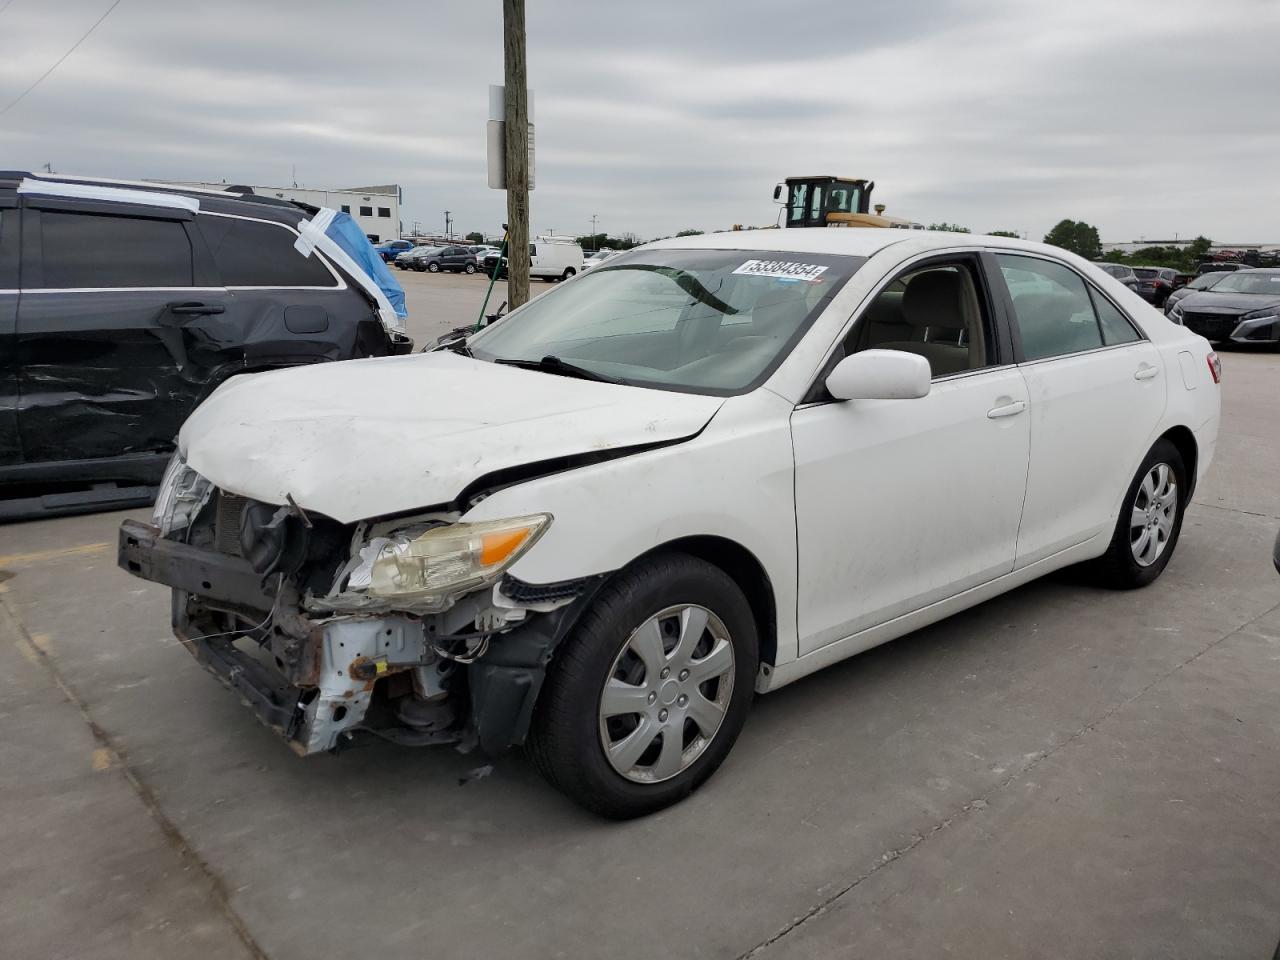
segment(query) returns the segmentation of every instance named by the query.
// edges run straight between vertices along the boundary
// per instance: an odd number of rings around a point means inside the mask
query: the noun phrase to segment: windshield
[[[1240,271],[1227,274],[1212,288],[1216,292],[1230,292],[1250,294],[1271,294],[1280,298],[1280,272]]]
[[[1195,290],[1203,290],[1212,288],[1223,278],[1229,274],[1225,272],[1218,272],[1204,274],[1189,283],[1188,287]]]
[[[1159,275],[1160,271],[1152,268],[1134,268],[1134,273],[1139,277],[1145,279],[1150,279],[1155,278]]]
[[[477,359],[536,362],[551,356],[605,378],[636,385],[714,394],[740,393],[755,386],[780,362],[815,317],[866,258],[775,251],[709,250],[646,250],[620,256],[529,303],[467,341]]]

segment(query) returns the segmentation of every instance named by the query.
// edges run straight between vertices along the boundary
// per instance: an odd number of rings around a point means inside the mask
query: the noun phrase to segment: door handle
[[[166,308],[171,314],[182,316],[221,314],[225,312],[225,306],[220,304],[210,304],[198,302],[179,302],[168,304]]]
[[[988,411],[986,415],[988,419],[996,419],[1018,415],[1025,410],[1027,405],[1025,401],[1015,401],[994,407]]]
[[[1159,371],[1157,367],[1143,363],[1135,372],[1133,376],[1135,380],[1143,381],[1152,379],[1158,375]]]

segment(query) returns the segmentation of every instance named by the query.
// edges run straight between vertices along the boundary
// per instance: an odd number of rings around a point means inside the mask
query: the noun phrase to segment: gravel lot
[[[115,569],[114,536],[123,513],[0,526],[0,659],[5,735],[0,740],[0,941],[10,957],[232,958],[725,957],[1270,957],[1280,934],[1280,581],[1269,559],[1280,516],[1280,354],[1224,352],[1224,419],[1217,460],[1189,511],[1175,559],[1155,586],[1133,594],[1098,591],[1065,574],[1040,581],[760,699],[728,763],[692,800],[645,820],[616,825],[590,818],[543,785],[519,753],[488,763],[447,749],[414,751],[383,744],[301,761],[200,668],[168,631],[169,594]],[[476,317],[487,282],[478,277],[399,273],[409,293],[411,333],[420,343]],[[507,297],[498,283],[491,309]]]

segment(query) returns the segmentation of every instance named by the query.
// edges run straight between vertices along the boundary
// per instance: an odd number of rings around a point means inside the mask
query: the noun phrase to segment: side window
[[[45,288],[166,288],[191,286],[193,281],[193,262],[190,242],[180,221],[49,211],[40,211],[43,284]]]
[[[235,218],[200,215],[198,220],[223,284],[230,287],[333,287],[337,285],[334,277],[316,255],[304,256],[294,248],[295,233],[281,226]]]
[[[1013,303],[1025,359],[1035,360],[1081,352],[1103,346],[1102,336],[1089,293],[1083,280],[1067,267],[1050,261],[1014,255],[996,254]]]
[[[845,354],[873,348],[899,350],[920,355],[929,361],[934,379],[994,364],[992,325],[972,267],[968,261],[952,263],[933,263],[902,274],[885,287],[862,313],[845,343]]]
[[[1126,317],[1108,300],[1095,290],[1090,290],[1104,344],[1109,346],[1137,341],[1142,339]]]

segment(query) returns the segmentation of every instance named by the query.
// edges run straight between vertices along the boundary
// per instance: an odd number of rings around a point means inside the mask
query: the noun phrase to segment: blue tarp
[[[337,212],[325,232],[339,246],[355,261],[383,292],[398,317],[408,318],[404,291],[360,227],[349,214]]]

